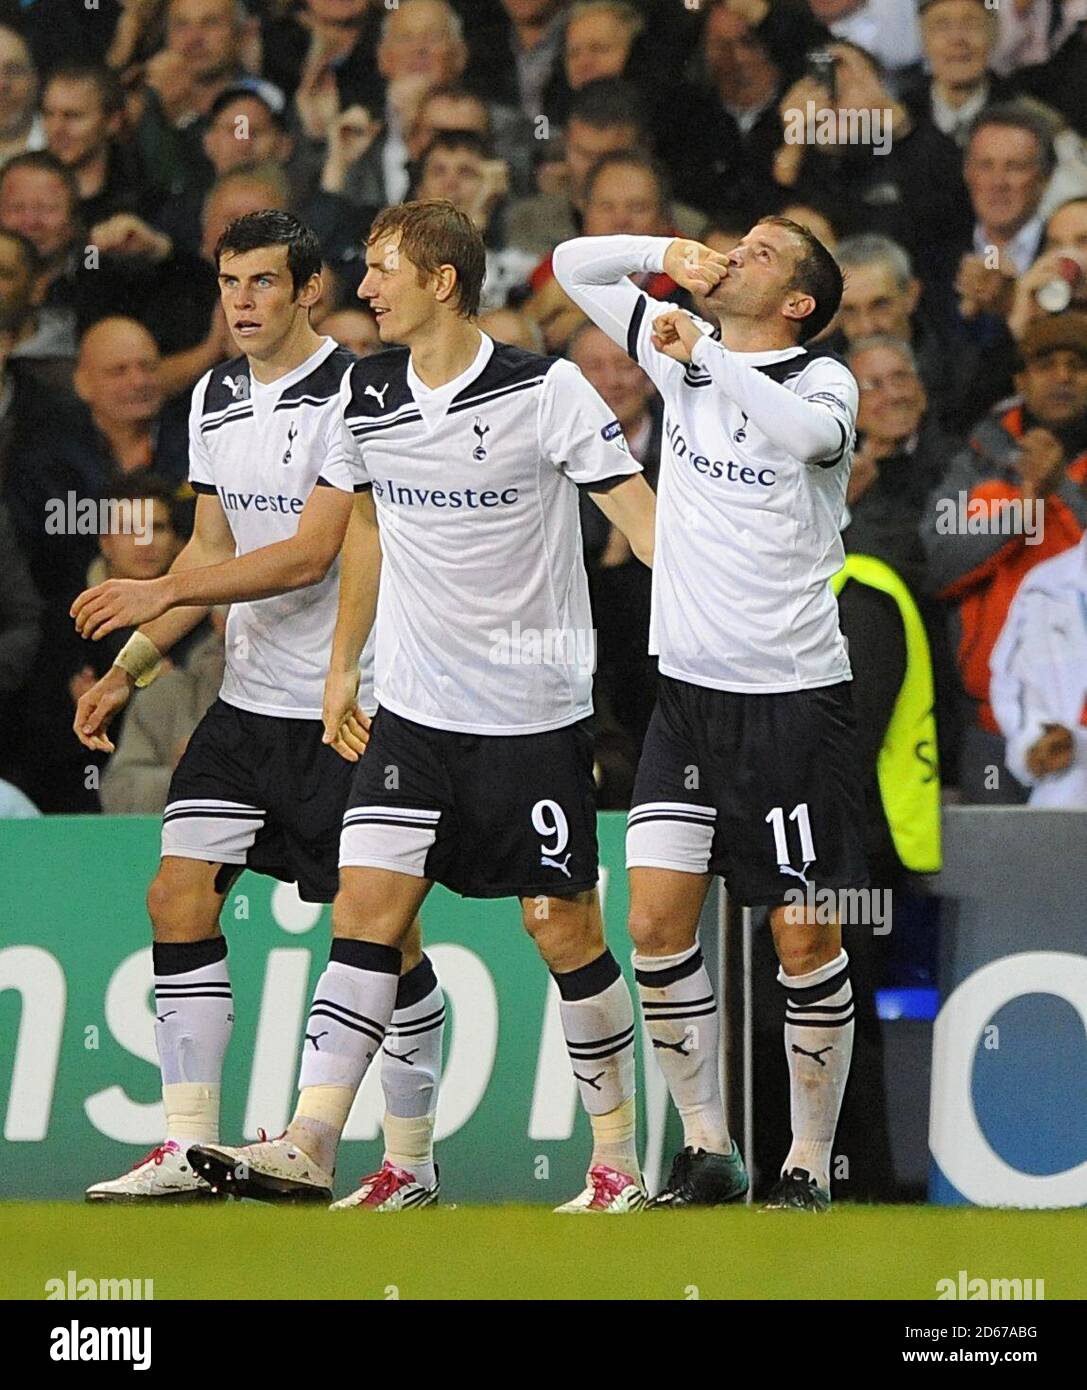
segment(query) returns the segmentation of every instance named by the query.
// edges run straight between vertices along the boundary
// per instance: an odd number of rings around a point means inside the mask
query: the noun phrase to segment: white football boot
[[[414,1174],[385,1160],[380,1170],[361,1179],[359,1188],[348,1196],[331,1204],[331,1210],[360,1209],[383,1213],[428,1206],[439,1201],[440,1186],[436,1171],[435,1185],[427,1187],[418,1182]]]
[[[334,1173],[327,1171],[282,1135],[270,1141],[261,1129],[259,1142],[242,1146],[196,1145],[188,1150],[188,1161],[216,1194],[276,1203],[330,1202]]]
[[[585,1189],[574,1199],[553,1209],[558,1214],[631,1214],[642,1210],[646,1203],[648,1194],[641,1176],[635,1178],[604,1165],[595,1165],[588,1171]]]
[[[208,1184],[197,1175],[187,1157],[175,1141],[166,1141],[153,1149],[118,1179],[94,1184],[86,1190],[85,1199],[90,1202],[135,1203],[158,1203],[167,1204],[214,1200],[216,1195]]]

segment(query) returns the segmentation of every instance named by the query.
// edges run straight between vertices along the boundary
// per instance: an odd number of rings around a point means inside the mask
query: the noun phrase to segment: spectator
[[[591,170],[585,184],[584,234],[588,235],[672,235],[670,199],[663,170],[645,156],[630,152],[604,155]],[[539,324],[550,350],[561,350],[585,317],[555,281],[550,254],[531,275],[532,293],[523,310]],[[633,278],[654,298],[684,302],[684,293],[664,273]]]
[[[1087,251],[1087,196],[1069,200],[1055,209],[1050,215],[1045,228],[1044,246],[1046,250],[1069,248]]]
[[[1040,206],[1057,158],[1049,128],[1036,112],[1022,105],[1008,104],[989,108],[975,120],[966,147],[964,174],[974,220],[969,247],[959,246],[954,287],[958,297],[958,307],[951,308],[945,286],[930,281],[928,288],[942,297],[933,307],[954,319],[970,321],[986,316],[1006,317],[1013,303],[1015,277],[1025,274],[1039,253],[1044,225]],[[930,261],[935,276],[945,273],[941,260]]]
[[[158,469],[172,493],[187,491],[187,413],[181,404],[164,411],[159,354],[153,338],[141,324],[126,318],[110,318],[97,322],[81,340],[74,382],[79,402],[66,418],[34,419],[11,441],[6,492],[36,582],[47,599],[77,593],[96,544],[95,534],[46,527],[47,512],[54,499],[99,499],[125,477]]]
[[[36,305],[40,264],[34,245],[18,232],[0,231],[0,344],[6,344],[6,367],[0,377],[0,440],[11,419],[21,410],[32,409],[42,414],[57,407],[58,397],[70,396],[76,345],[71,315]],[[0,456],[4,447],[0,442]]]
[[[580,511],[598,640],[596,685],[635,750],[641,746],[657,692],[655,666],[648,653],[651,572],[635,559],[625,538],[585,498]],[[652,384],[641,368],[599,328],[587,322],[573,335],[567,354],[616,415],[631,453],[642,464],[651,485],[655,487],[659,468],[664,413]]]
[[[297,8],[274,7],[262,23],[262,75],[303,108],[308,103],[328,102],[334,94],[338,110],[358,104],[380,106],[381,82],[377,72],[377,53],[382,17],[388,11],[383,0],[306,0]]]
[[[1020,784],[1030,788],[1030,806],[1087,809],[1087,622],[1087,533],[1076,546],[1034,568],[1017,591],[991,658],[991,687],[994,716],[1005,739],[1005,764]]]
[[[407,141],[411,160],[417,160],[439,132],[448,131],[469,131],[478,135],[510,168],[511,189],[520,197],[534,191],[533,172],[534,129],[516,108],[487,102],[458,82],[432,90],[421,101],[415,123]]]
[[[175,519],[170,487],[147,473],[119,482],[105,491],[108,508],[101,513],[100,558],[64,592],[52,595],[43,614],[43,639],[26,688],[32,697],[25,703],[15,782],[47,813],[93,812],[99,810],[98,785],[102,757],[90,754],[80,746],[71,728],[78,697],[106,671],[130,633],[121,630],[96,643],[78,637],[68,613],[70,604],[87,583],[111,578],[155,578],[166,572],[182,545]],[[175,663],[184,660],[192,640],[199,640],[206,629],[197,628],[197,638],[187,640],[180,653],[170,652]]]
[[[17,156],[9,161],[0,172],[0,228],[22,234],[33,244],[41,264],[40,274],[44,303],[70,307],[75,300],[74,285],[81,235],[79,219],[79,189],[74,177],[53,155],[41,150]]]
[[[782,124],[777,105],[786,85],[790,59],[789,43],[768,22],[753,24],[748,13],[727,0],[716,0],[709,10],[702,35],[700,56],[705,81],[682,89],[677,100],[668,92],[655,119],[658,152],[671,170],[678,195],[705,211],[737,213],[749,226],[776,201],[777,190],[771,173],[774,156],[782,141]],[[677,123],[674,114],[677,103],[688,115]],[[821,35],[817,27],[810,37],[817,44]]]
[[[1087,520],[1087,316],[1069,312],[1031,324],[1021,344],[1023,366],[1016,380],[1021,399],[1009,409],[997,409],[976,428],[966,449],[959,453],[929,500],[921,534],[927,551],[929,590],[951,606],[953,640],[966,707],[960,763],[960,790],[964,801],[1022,802],[1024,789],[1005,773],[1003,744],[989,700],[989,659],[1021,580],[1039,563],[1077,544]]]
[[[566,0],[501,0],[503,23],[478,36],[474,54],[476,61],[471,77],[473,87],[483,93],[494,92],[498,100],[517,106],[531,121],[552,108],[547,96],[557,72],[562,51]]]
[[[197,724],[217,696],[223,678],[225,614],[213,609],[202,639],[189,643],[184,664],[178,665],[175,657],[170,666],[149,688],[136,692],[128,708],[120,736],[115,738],[116,750],[104,767],[100,790],[101,809],[107,814],[162,815],[172,775]]]
[[[920,0],[920,22],[927,74],[911,83],[904,91],[904,99],[915,123],[929,122],[959,148],[965,148],[973,122],[988,104],[1010,100],[1015,91],[1013,82],[990,71],[998,33],[998,14],[982,0]]]
[[[322,331],[340,345],[362,358],[383,350],[376,321],[369,308],[358,305],[332,311],[321,324]]]
[[[946,470],[956,447],[927,412],[927,398],[912,350],[906,341],[882,333],[853,340],[846,357],[859,385],[858,440],[850,475],[847,500],[850,521],[844,535],[846,549],[878,558],[891,566],[916,595],[922,591],[926,564],[919,529],[928,496]]]
[[[648,155],[651,143],[644,116],[644,103],[635,89],[623,81],[616,79],[590,82],[574,96],[565,133],[563,164],[564,193],[541,193],[515,202],[508,211],[507,228],[509,242],[539,258],[549,256],[556,244],[581,232],[586,180],[591,168],[606,154],[633,151]],[[700,232],[706,221],[704,214],[682,205],[673,206],[673,220],[682,235],[694,236]]]
[[[54,70],[46,81],[42,101],[42,112],[48,150],[74,176],[79,192],[78,216],[83,226],[90,227],[118,212],[148,212],[147,198],[140,171],[120,141],[124,117],[124,94],[117,77],[107,66],[70,62]]]
[[[564,66],[566,81],[572,91],[580,90],[590,81],[624,76],[637,40],[646,27],[643,17],[628,0],[575,0],[567,20],[564,38]]]
[[[236,0],[167,0],[164,47],[149,60],[145,74],[146,118],[199,138],[213,103],[223,90],[234,84],[248,83],[258,90],[265,84],[247,70],[244,58],[247,43],[255,35],[256,23]]]
[[[530,352],[541,353],[545,351],[545,344],[538,325],[524,313],[508,307],[492,310],[481,315],[478,321],[480,330],[499,342],[518,347]]]
[[[286,167],[292,154],[293,142],[285,127],[282,104],[267,94],[244,87],[232,86],[223,90],[211,105],[202,138],[202,160],[193,163],[187,188],[167,201],[153,222],[170,237],[173,247],[196,253],[200,247],[203,204],[215,181],[227,173],[272,164]]]
[[[45,148],[45,133],[41,117],[37,110],[38,82],[33,58],[24,37],[8,26],[0,24],[0,168],[16,155]]]
[[[913,125],[907,106],[895,98],[876,59],[851,43],[835,41],[825,48],[834,61],[832,82],[807,73],[791,85],[779,102],[783,139],[772,164],[780,199],[816,200],[817,204],[836,208],[845,232],[872,231],[882,233],[928,257],[944,242],[958,246],[968,231],[958,149],[930,124]]]
[[[348,170],[343,192],[350,201],[363,207],[379,207],[405,199],[410,183],[408,140],[417,119],[423,98],[431,91],[459,80],[468,59],[461,20],[446,0],[401,0],[399,6],[385,13],[378,52],[378,67],[385,82],[384,109],[374,115],[380,122],[380,132]]]
[[[503,161],[490,159],[479,137],[469,132],[446,132],[437,135],[420,161],[413,196],[424,199],[445,198],[470,217],[484,235],[486,246],[486,273],[480,305],[485,309],[504,307],[510,290],[524,284],[533,267],[533,258],[519,248],[506,246],[503,230],[503,206],[509,183],[509,171]]]
[[[988,345],[966,338],[955,340],[946,328],[934,323],[921,300],[921,284],[914,275],[909,252],[889,238],[875,234],[861,234],[841,242],[835,255],[846,276],[837,323],[840,334],[831,345],[838,348],[877,334],[903,339],[911,345],[933,412],[946,430],[965,436],[974,422],[1014,389],[1013,379],[1018,360],[1014,337],[998,322]]]

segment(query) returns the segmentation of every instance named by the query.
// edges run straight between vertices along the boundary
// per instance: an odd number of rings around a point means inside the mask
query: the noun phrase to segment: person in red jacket
[[[989,702],[989,659],[1021,580],[1035,565],[1075,545],[1087,526],[1087,315],[1070,311],[1033,323],[1020,342],[1022,367],[1016,378],[1019,399],[999,406],[976,427],[966,449],[956,456],[929,500],[922,528],[931,592],[951,605],[958,667],[967,706],[959,765],[959,786],[963,802],[1018,803],[1027,795],[1005,768],[1002,739]]]

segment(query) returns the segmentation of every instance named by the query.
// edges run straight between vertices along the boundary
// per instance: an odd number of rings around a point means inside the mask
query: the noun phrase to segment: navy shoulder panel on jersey
[[[356,361],[350,369],[351,393],[345,414],[347,419],[382,419],[405,406],[414,404],[407,378],[409,355],[408,348],[398,347],[385,350]]]
[[[845,367],[843,359],[836,353],[830,350],[818,349],[810,351],[803,347],[799,354],[775,363],[757,365],[756,369],[782,385],[796,376],[818,359],[827,359]]]
[[[354,353],[338,345],[317,367],[304,378],[287,389],[276,404],[275,410],[287,409],[303,403],[322,404],[338,394],[344,373],[358,360]]]
[[[248,359],[242,355],[218,365],[212,369],[205,391],[201,414],[203,418],[218,414],[233,404],[248,403],[250,399],[250,374]]]
[[[515,392],[530,390],[541,386],[547,374],[560,358],[540,354],[512,346],[496,342],[491,356],[481,374],[460,391],[448,408],[449,414],[477,407]]]

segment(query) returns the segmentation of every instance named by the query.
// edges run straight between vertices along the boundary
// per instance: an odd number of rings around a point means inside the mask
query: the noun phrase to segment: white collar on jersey
[[[494,352],[494,342],[487,334],[480,332],[481,342],[475,358],[466,370],[452,380],[437,388],[430,388],[419,378],[409,355],[406,375],[408,387],[419,405],[443,410],[459,393],[482,373]]]
[[[787,360],[806,351],[800,344],[780,349],[748,352],[740,350],[727,349],[747,365],[756,366],[766,365]]]
[[[255,377],[249,363],[249,381],[251,396],[265,393],[278,399],[282,392],[305,378],[321,364],[339,346],[331,337],[323,336],[319,345],[310,356],[288,373],[268,383],[261,383]]]

